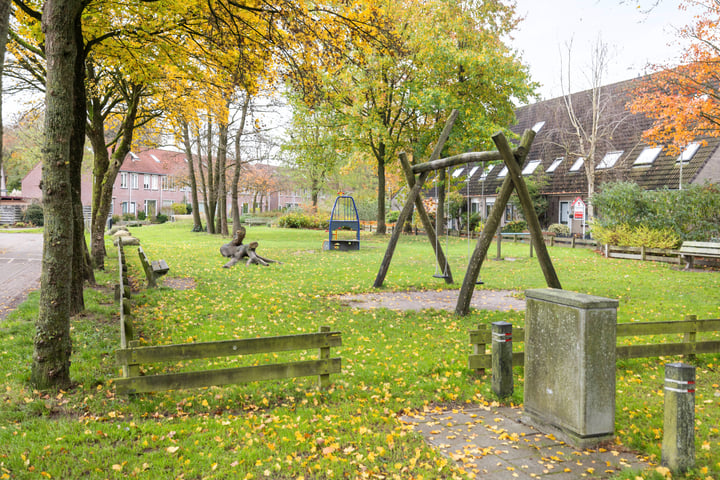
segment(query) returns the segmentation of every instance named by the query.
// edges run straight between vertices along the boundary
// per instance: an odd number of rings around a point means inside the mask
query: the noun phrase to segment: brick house
[[[701,136],[689,143],[681,154],[670,154],[666,145],[651,146],[642,140],[642,133],[652,125],[652,119],[626,111],[625,106],[638,78],[602,87],[602,93],[608,100],[604,114],[609,121],[616,122],[612,134],[601,139],[596,156],[596,191],[600,190],[603,182],[623,180],[634,182],[646,189],[670,188],[677,189],[684,185],[720,181],[720,138]],[[523,175],[528,176],[541,171],[547,176],[548,184],[541,192],[548,199],[549,205],[545,217],[540,219],[544,226],[554,223],[569,225],[574,234],[582,231],[581,221],[572,218],[572,202],[578,197],[588,204],[587,178],[583,166],[584,159],[572,154],[571,135],[572,129],[563,98],[559,97],[516,109],[517,123],[510,129],[519,135],[526,129],[533,129],[537,133],[523,169]],[[507,174],[506,167],[500,162],[490,165],[471,165],[449,170],[449,175],[462,181],[461,194],[469,199],[471,212],[480,212],[484,219],[494,204],[496,192]],[[576,111],[589,108],[589,90],[571,95]],[[510,221],[519,214],[508,204],[503,221]]]
[[[187,181],[188,171],[187,159],[183,152],[161,149],[147,149],[141,151],[131,152],[127,155],[115,181],[113,188],[111,215],[136,214],[141,211],[152,217],[159,213],[172,214],[171,205],[175,203],[191,203],[190,188]],[[239,202],[241,210],[246,213],[270,211],[298,206],[307,200],[307,194],[294,188],[291,182],[277,180],[278,173],[275,167],[263,164],[246,165],[247,179],[241,179]],[[37,164],[22,181],[22,197],[26,202],[41,201],[42,193],[40,189],[41,171],[41,164]],[[89,171],[82,174],[81,202],[89,219],[92,191],[92,176]],[[262,178],[255,187],[249,184],[249,178]],[[199,192],[200,212],[204,211],[202,192]],[[228,206],[231,199],[228,195]]]

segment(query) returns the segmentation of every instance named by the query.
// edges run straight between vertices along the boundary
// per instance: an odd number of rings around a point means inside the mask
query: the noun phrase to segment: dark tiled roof
[[[611,167],[596,169],[596,188],[604,182],[620,180],[631,180],[648,189],[677,188],[680,180],[680,167],[677,154],[669,155],[667,147],[663,147],[656,159],[646,165],[634,165],[638,157],[648,145],[642,139],[642,133],[651,126],[652,120],[640,114],[632,114],[625,109],[630,93],[640,79],[635,79],[602,87],[604,128],[595,158],[597,166],[608,152],[623,151],[621,155]],[[552,173],[547,173],[549,182],[544,194],[582,194],[587,192],[587,181],[583,166],[575,172],[569,170],[580,155],[563,97],[559,97],[516,109],[517,122],[510,130],[519,135],[525,130],[544,122],[537,134],[528,157],[528,161],[540,160],[543,171],[547,172],[556,159],[564,158]],[[717,149],[720,139],[711,137],[697,137],[701,145],[689,162],[682,164],[683,184],[692,182]],[[570,95],[576,112],[581,116],[581,122],[589,129],[590,90]],[[484,191],[486,195],[495,193],[504,179],[497,176],[502,171],[502,166],[495,166],[485,180]],[[479,196],[483,188],[481,177],[482,169],[477,169],[470,181],[470,195]]]

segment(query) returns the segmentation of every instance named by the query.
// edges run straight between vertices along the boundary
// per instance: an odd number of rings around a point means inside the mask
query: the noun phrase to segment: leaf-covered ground
[[[141,289],[132,297],[134,321],[143,342],[153,345],[315,332],[324,324],[342,332],[343,346],[332,350],[331,356],[342,356],[343,374],[331,376],[332,386],[327,392],[317,392],[315,378],[262,382],[243,385],[139,395],[131,398],[115,395],[112,379],[120,375],[113,356],[119,344],[118,310],[111,297],[116,275],[116,255],[108,242],[107,272],[98,274],[99,287],[86,292],[87,311],[72,321],[74,388],[66,392],[36,393],[28,385],[37,294],[0,325],[0,352],[2,400],[0,408],[0,478],[343,478],[463,478],[463,473],[397,420],[398,414],[430,406],[495,403],[486,375],[479,377],[467,368],[468,331],[483,323],[505,320],[522,327],[523,313],[476,311],[464,318],[437,309],[415,312],[352,309],[329,297],[340,294],[370,292],[388,237],[363,236],[360,252],[323,252],[320,247],[327,233],[262,227],[248,227],[247,241],[259,240],[258,254],[282,261],[281,265],[220,268],[225,262],[217,250],[228,239],[190,231],[190,225],[179,223],[133,229],[151,259],[164,258],[170,266],[169,277],[194,279],[194,289],[162,287],[152,290]],[[691,313],[701,318],[720,318],[720,272],[681,272],[670,265],[606,259],[589,250],[552,247],[550,253],[564,289],[619,299],[619,322],[678,320]],[[662,435],[662,367],[676,357],[619,361],[617,371],[617,442],[659,460]],[[720,478],[720,355],[700,355],[697,361],[697,467],[686,478]],[[431,277],[435,270],[432,249],[425,238],[402,236],[383,290],[442,289],[445,283]],[[537,260],[527,258],[527,245],[503,243],[504,254],[516,261],[486,261],[481,274],[487,289],[520,291],[545,286]],[[316,357],[316,351],[142,366],[145,373],[228,367]],[[458,283],[463,277],[469,246],[465,239],[450,239],[450,258]],[[144,278],[134,247],[126,248],[132,282],[142,288]],[[510,402],[522,403],[523,370],[516,369],[516,391]],[[635,342],[676,340],[663,338],[621,340]],[[632,474],[652,479],[655,472]]]

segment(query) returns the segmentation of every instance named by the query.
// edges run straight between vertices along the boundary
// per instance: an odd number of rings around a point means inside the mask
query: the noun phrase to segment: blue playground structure
[[[360,249],[360,223],[359,218],[354,200],[351,196],[341,195],[336,198],[331,214],[329,225],[329,240],[324,242],[323,249],[328,250],[351,251]],[[355,231],[355,239],[339,238],[339,231]]]

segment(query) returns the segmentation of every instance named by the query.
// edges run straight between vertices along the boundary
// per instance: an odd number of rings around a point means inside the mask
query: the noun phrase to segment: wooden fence
[[[679,250],[649,248],[645,247],[635,247],[619,246],[603,245],[603,252],[606,258],[610,258],[631,259],[645,261],[653,261],[680,264],[681,262]]]
[[[319,359],[231,368],[171,373],[142,376],[138,375],[130,375],[114,380],[117,394],[129,394],[204,387],[318,375],[320,388],[326,388],[329,384],[329,375],[341,372],[341,358],[330,358],[330,348],[342,345],[340,332],[330,331],[329,327],[321,327],[320,332],[307,334],[183,344],[137,347],[116,350],[117,363],[130,372],[138,370],[141,364],[168,362],[182,362],[194,359],[247,355],[319,348]]]
[[[644,358],[649,357],[679,355],[692,355],[704,353],[720,353],[720,340],[697,341],[697,334],[704,332],[720,332],[720,319],[699,320],[692,314],[682,321],[647,322],[639,323],[622,323],[617,325],[617,337],[637,337],[651,335],[664,335],[683,334],[682,342],[629,345],[618,345],[616,351],[616,359]],[[492,367],[492,354],[486,351],[491,345],[491,331],[487,325],[480,325],[478,329],[469,332],[473,353],[469,355],[468,364],[469,368],[482,371]],[[523,328],[513,328],[513,343],[524,342],[524,336],[525,332]],[[524,352],[513,352],[513,366],[524,366]]]
[[[331,374],[341,373],[341,358],[330,358],[330,348],[342,345],[341,333],[324,326],[316,333],[246,339],[153,346],[140,346],[134,336],[130,311],[130,290],[122,241],[118,242],[118,283],[115,289],[115,299],[120,303],[120,347],[116,352],[116,362],[122,369],[122,377],[114,379],[117,394],[128,394],[225,385],[257,381],[300,377],[317,375],[319,388],[328,388]],[[318,359],[233,368],[171,373],[143,376],[140,369],[141,365],[168,362],[184,362],[188,360],[281,352],[313,349],[318,348]]]

